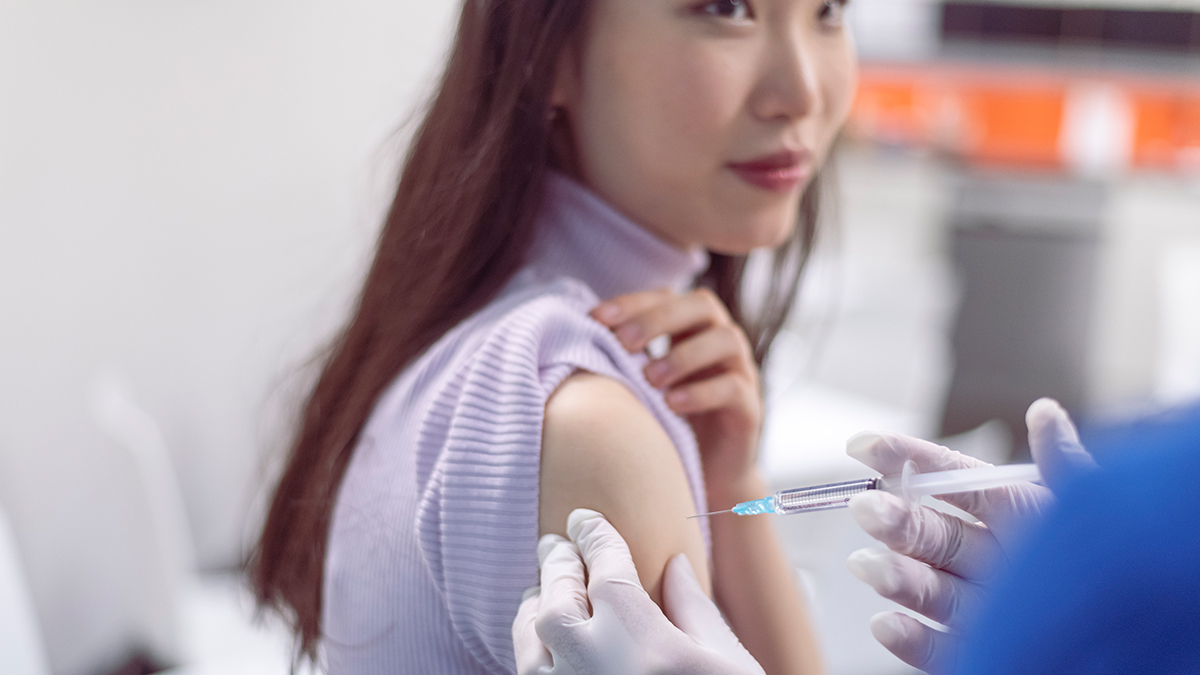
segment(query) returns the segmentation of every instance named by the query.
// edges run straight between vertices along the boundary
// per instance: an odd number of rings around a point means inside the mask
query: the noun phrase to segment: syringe
[[[975,491],[1024,482],[1039,482],[1042,475],[1035,464],[1020,464],[940,471],[921,474],[917,472],[915,463],[909,460],[900,474],[783,490],[762,499],[739,503],[731,509],[689,516],[693,518],[730,512],[740,515],[754,515],[772,513],[787,515],[847,507],[851,496],[870,490],[881,490],[898,495],[911,503],[926,495],[939,495]]]

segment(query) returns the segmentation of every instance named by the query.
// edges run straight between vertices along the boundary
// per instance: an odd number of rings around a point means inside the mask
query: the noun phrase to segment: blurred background
[[[257,620],[236,571],[258,526],[266,482],[279,458],[296,402],[312,377],[311,358],[344,318],[371,251],[412,117],[431,87],[452,30],[458,2],[228,2],[0,0],[0,673],[68,675],[287,672],[291,649],[285,629],[268,618]],[[860,96],[836,161],[839,209],[819,240],[796,312],[768,364],[769,416],[762,462],[777,487],[862,476],[864,471],[843,455],[845,438],[867,428],[919,434],[996,463],[1025,458],[1023,410],[1037,396],[1054,395],[1081,419],[1099,422],[1142,414],[1200,397],[1200,0],[986,2],[853,0],[851,17],[863,62]],[[831,670],[836,675],[908,672],[869,637],[867,618],[891,607],[844,571],[845,556],[869,542],[840,511],[780,521],[817,616]]]

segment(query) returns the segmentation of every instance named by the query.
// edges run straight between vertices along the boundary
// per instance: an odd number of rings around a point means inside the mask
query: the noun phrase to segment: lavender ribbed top
[[[361,435],[337,498],[325,562],[322,651],[332,675],[418,673],[422,675],[516,672],[510,629],[524,589],[537,584],[538,488],[540,450],[545,401],[560,382],[577,369],[622,381],[656,417],[680,453],[698,513],[705,507],[699,454],[690,426],[667,408],[660,393],[643,380],[644,355],[628,355],[609,330],[586,315],[600,300],[635,291],[666,287],[687,289],[708,263],[704,251],[679,251],[628,220],[583,187],[560,174],[550,174],[530,260],[493,302],[442,337],[396,379],[380,398]],[[710,544],[706,524],[701,520],[706,547]]]

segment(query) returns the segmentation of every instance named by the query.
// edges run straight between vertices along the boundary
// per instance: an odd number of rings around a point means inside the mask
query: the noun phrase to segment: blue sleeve
[[[1104,469],[1077,479],[1062,491],[1060,502],[1032,537],[1024,553],[997,584],[992,599],[969,634],[959,672],[980,675],[1199,673],[1200,669],[1200,406],[1124,427],[1113,427],[1092,435],[1089,447],[1096,447]]]

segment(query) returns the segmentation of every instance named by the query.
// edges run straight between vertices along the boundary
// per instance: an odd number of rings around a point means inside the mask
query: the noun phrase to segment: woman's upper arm
[[[670,438],[648,409],[621,383],[606,377],[580,372],[571,376],[558,387],[546,403],[539,477],[539,534],[565,534],[567,516],[574,508],[589,508],[604,514],[628,543],[642,583],[653,599],[661,604],[661,579],[666,563],[678,553],[686,553],[705,590],[710,589],[708,562],[697,520],[685,520],[695,508],[681,460]]]

